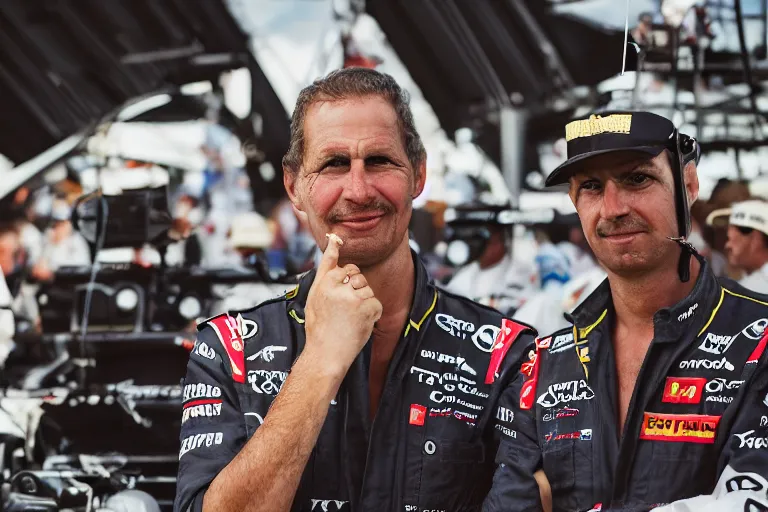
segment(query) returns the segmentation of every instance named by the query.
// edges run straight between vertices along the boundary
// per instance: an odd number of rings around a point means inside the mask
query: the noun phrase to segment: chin
[[[359,238],[348,238],[340,252],[340,257],[339,266],[350,263],[362,268],[374,266],[386,260],[398,248],[398,244],[380,237],[371,238],[367,237],[363,239]]]

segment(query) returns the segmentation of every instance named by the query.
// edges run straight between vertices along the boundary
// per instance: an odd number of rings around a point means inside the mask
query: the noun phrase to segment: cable
[[[624,76],[626,67],[626,61],[628,41],[628,26],[629,14],[630,0],[627,0],[626,6],[625,27],[624,43],[623,54],[623,60],[622,67],[621,76]]]
[[[89,315],[91,307],[91,303],[95,281],[100,266],[97,258],[99,253],[103,246],[106,235],[106,229],[108,217],[108,205],[101,190],[99,200],[101,207],[102,218],[99,232],[96,237],[91,274],[87,288],[83,311],[83,316],[81,321],[80,350],[81,357],[85,357],[86,349],[85,337],[87,333]],[[80,368],[80,385],[85,386],[85,368]]]

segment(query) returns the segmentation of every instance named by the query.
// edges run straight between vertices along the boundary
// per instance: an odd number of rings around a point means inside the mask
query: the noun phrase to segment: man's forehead
[[[662,173],[665,169],[664,163],[666,157],[662,154],[656,157],[651,157],[644,155],[629,153],[618,153],[616,154],[597,157],[585,162],[573,175],[576,180],[594,177],[600,177],[604,178],[617,177],[635,171],[640,170],[653,173]]]

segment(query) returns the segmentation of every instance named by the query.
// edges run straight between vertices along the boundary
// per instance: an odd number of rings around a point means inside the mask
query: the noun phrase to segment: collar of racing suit
[[[425,320],[434,309],[436,304],[437,295],[432,287],[428,286],[430,279],[426,269],[416,252],[411,251],[415,272],[415,284],[413,302],[409,317],[409,321],[402,336],[407,336],[412,329],[419,331]],[[297,287],[287,293],[285,297],[289,301],[288,308],[289,315],[293,317],[298,323],[303,323],[305,306],[308,294],[317,272],[313,269],[302,276]]]
[[[676,342],[684,331],[694,330],[699,333],[708,327],[723,301],[724,291],[711,271],[709,263],[699,253],[693,253],[702,266],[693,290],[683,299],[673,306],[658,310],[654,315],[654,330],[657,342]],[[579,340],[584,339],[593,330],[613,311],[612,298],[608,278],[570,314],[565,315],[568,321],[574,325],[574,339]]]

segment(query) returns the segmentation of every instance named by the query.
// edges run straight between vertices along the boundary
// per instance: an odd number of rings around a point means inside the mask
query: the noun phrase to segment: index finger
[[[338,266],[339,252],[339,247],[344,243],[336,234],[331,233],[325,235],[328,239],[327,245],[322,257],[318,265],[317,276],[323,276]]]

